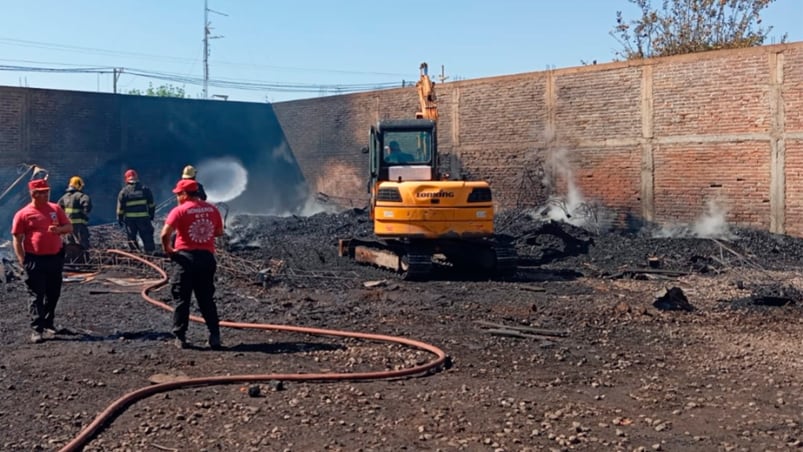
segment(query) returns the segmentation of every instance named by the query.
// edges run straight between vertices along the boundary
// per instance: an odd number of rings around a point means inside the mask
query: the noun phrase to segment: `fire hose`
[[[436,358],[426,363],[398,370],[345,373],[295,373],[251,374],[201,377],[185,379],[147,386],[126,394],[114,401],[106,408],[72,440],[62,448],[59,452],[70,452],[80,450],[115,417],[131,404],[156,394],[187,387],[267,381],[340,381],[386,379],[425,374],[439,369],[447,363],[448,357],[440,348],[420,341],[396,336],[286,325],[271,324],[244,323],[221,320],[220,327],[277,331],[360,339],[400,344],[432,353]],[[165,285],[168,280],[167,273],[157,265],[134,254],[119,250],[108,250],[108,252],[121,255],[141,262],[155,269],[163,277],[160,281],[144,288],[140,294],[147,302],[168,311],[173,311],[172,307],[151,297],[149,292]],[[203,318],[196,316],[190,316],[191,322],[204,323]]]

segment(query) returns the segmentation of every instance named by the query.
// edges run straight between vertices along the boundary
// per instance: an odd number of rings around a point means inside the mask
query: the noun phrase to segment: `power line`
[[[79,67],[67,68],[53,68],[41,67],[19,66],[12,66],[0,65],[0,70],[9,71],[38,72],[67,73],[111,73],[114,68],[108,67],[93,67],[83,68]]]
[[[90,47],[75,46],[35,41],[23,40],[8,38],[0,38],[0,44],[4,43],[22,47],[28,47],[67,52],[86,54],[94,54],[108,56],[126,56],[173,61],[182,60],[186,62],[191,62],[192,58],[186,58],[152,54],[105,49]]]
[[[341,94],[398,87],[404,86],[404,82],[388,82],[353,84],[329,84],[268,82],[257,80],[240,80],[221,78],[209,79],[209,52],[208,39],[218,38],[223,36],[210,36],[212,28],[206,14],[210,11],[225,16],[226,14],[208,8],[205,0],[204,55],[204,78],[200,79],[192,76],[130,68],[101,66],[85,67],[71,63],[0,59],[2,61],[43,65],[38,67],[18,65],[0,65],[0,71],[78,74],[113,74],[113,92],[117,93],[117,82],[121,74],[125,73],[133,76],[178,83],[203,86],[204,99],[208,97],[208,85],[223,88],[258,91],[324,93],[329,92]],[[0,37],[0,45],[6,44],[47,49],[65,52],[82,53],[92,53],[110,56],[126,56],[156,59],[167,59],[173,61],[189,61],[197,64],[197,58],[192,59],[134,52],[116,51],[91,47],[84,47]],[[258,65],[216,61],[216,64],[285,70],[324,72],[344,74],[365,74],[401,76],[401,74],[339,70]],[[65,66],[60,68],[51,66]]]
[[[192,58],[113,50],[90,47],[75,46],[35,41],[23,40],[0,37],[0,44],[9,43],[16,46],[40,48],[64,52],[87,54],[95,54],[107,56],[126,56],[186,63],[197,63],[197,57]],[[244,67],[260,69],[267,69],[285,71],[342,74],[386,76],[391,77],[405,77],[410,75],[405,73],[400,73],[369,71],[359,71],[339,69],[306,67],[267,65],[249,63],[233,62],[225,60],[214,60],[210,60],[218,65]],[[66,65],[70,63],[41,63],[45,64],[62,64]]]
[[[403,86],[403,82],[389,82],[350,84],[320,84],[290,83],[227,79],[206,79],[184,75],[164,72],[150,71],[132,68],[98,67],[80,67],[62,68],[7,65],[0,65],[0,71],[81,74],[93,73],[98,74],[113,74],[117,76],[122,73],[133,76],[198,86],[212,86],[222,88],[257,91],[296,92],[314,93],[319,92],[333,92],[343,94],[365,91],[395,88]]]

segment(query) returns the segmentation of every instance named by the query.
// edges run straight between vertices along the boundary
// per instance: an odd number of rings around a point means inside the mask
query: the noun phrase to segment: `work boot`
[[[33,331],[31,335],[31,342],[36,344],[41,343],[45,340],[44,339],[41,332],[37,331]]]
[[[222,345],[219,333],[217,334],[210,334],[208,342],[209,347],[213,350],[218,350],[222,349]]]

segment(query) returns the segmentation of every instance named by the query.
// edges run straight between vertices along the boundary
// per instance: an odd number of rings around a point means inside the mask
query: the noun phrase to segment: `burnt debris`
[[[672,278],[690,274],[715,274],[732,269],[753,268],[770,271],[802,267],[803,259],[803,239],[756,230],[743,229],[733,230],[731,240],[695,238],[654,238],[646,231],[610,231],[597,233],[566,223],[535,219],[524,210],[509,210],[497,215],[497,230],[500,237],[512,243],[519,256],[519,279],[524,281],[533,279],[526,275],[527,271],[570,272],[576,277],[619,278]],[[321,213],[310,216],[287,216],[231,215],[227,224],[225,240],[220,243],[220,276],[266,285],[290,279],[307,287],[330,287],[333,281],[356,288],[366,280],[381,280],[392,276],[387,271],[357,264],[347,258],[338,256],[338,240],[345,238],[372,238],[372,224],[365,209],[352,209],[341,213]],[[92,227],[92,244],[97,254],[111,248],[124,248],[125,240],[121,232],[110,226]],[[801,299],[800,294],[789,289],[779,294],[755,294],[759,303],[774,304]],[[439,276],[453,279],[446,268]]]

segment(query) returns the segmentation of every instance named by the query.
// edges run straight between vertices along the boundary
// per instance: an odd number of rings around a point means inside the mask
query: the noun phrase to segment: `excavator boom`
[[[438,117],[438,112],[434,87],[434,84],[428,76],[428,67],[427,63],[422,63],[420,67],[420,77],[416,85],[418,93],[420,106],[420,111],[416,113],[416,118],[437,121]]]

